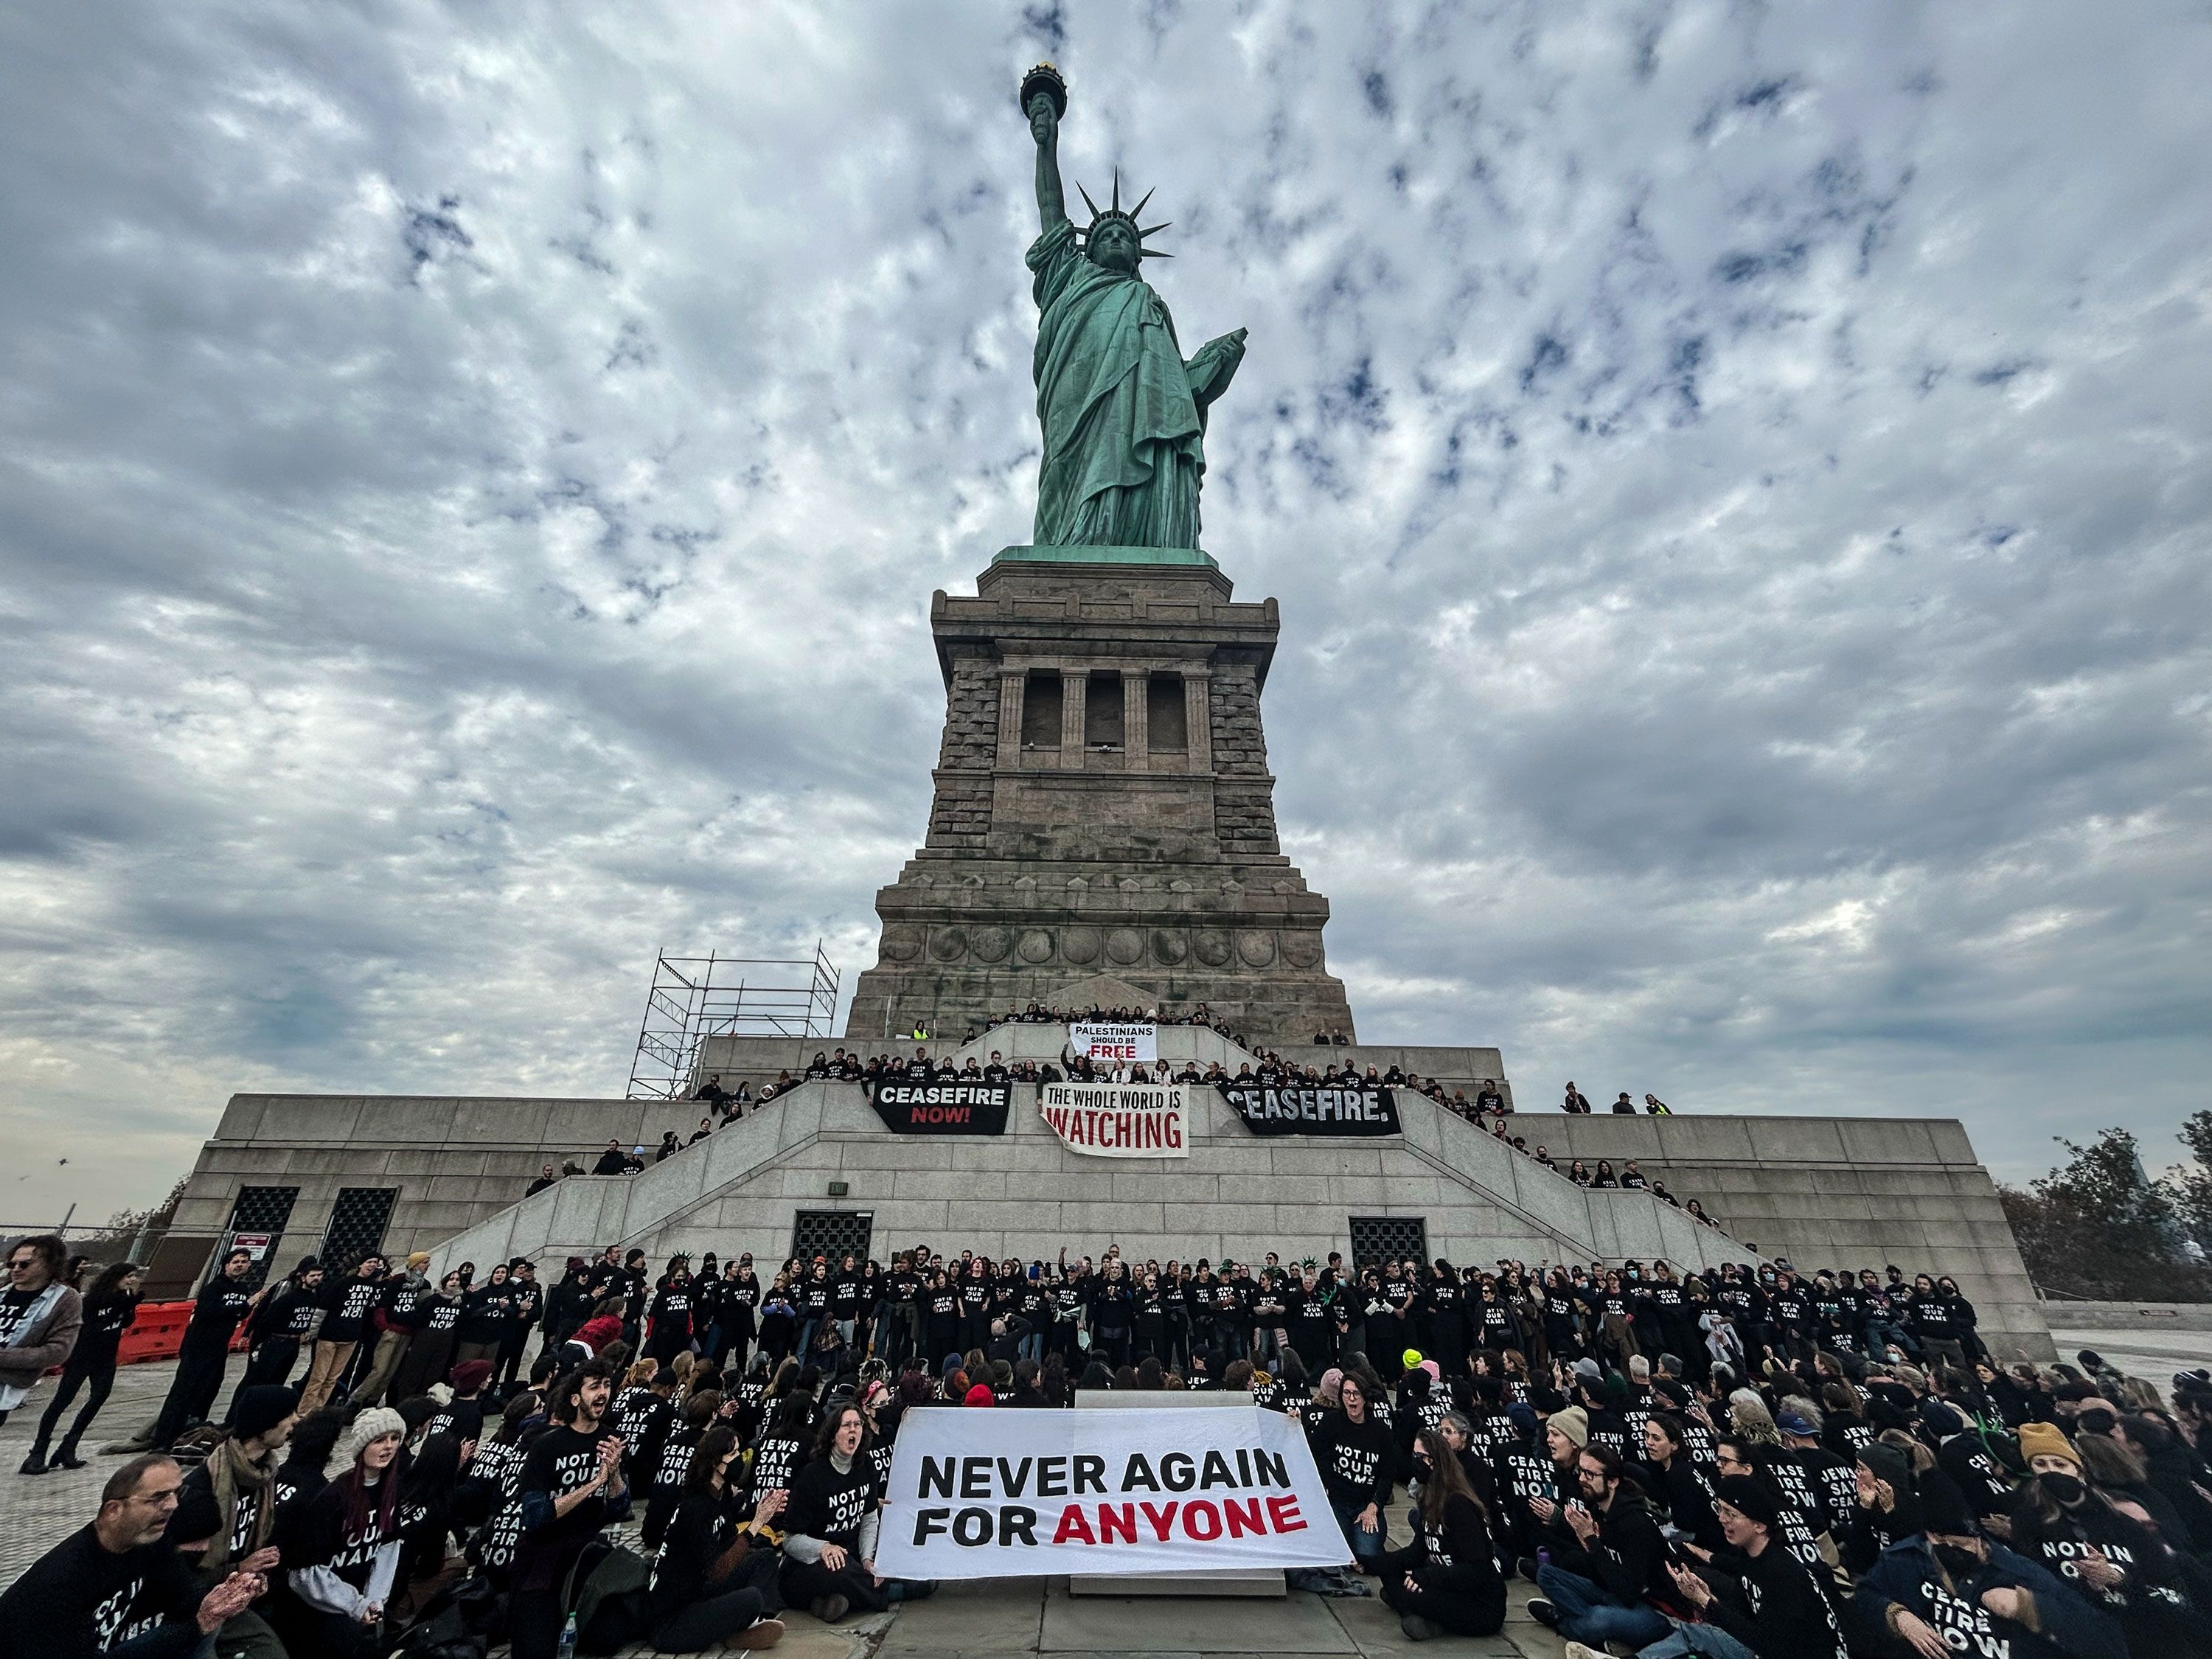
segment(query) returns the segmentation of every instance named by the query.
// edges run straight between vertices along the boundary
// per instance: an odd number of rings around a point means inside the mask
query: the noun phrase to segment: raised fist
[[[1040,147],[1051,146],[1056,140],[1058,117],[1050,97],[1044,93],[1040,92],[1032,97],[1028,109],[1034,142]]]

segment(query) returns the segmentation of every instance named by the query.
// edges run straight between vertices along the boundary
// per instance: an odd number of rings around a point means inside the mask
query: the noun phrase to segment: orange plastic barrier
[[[140,1304],[132,1326],[124,1333],[118,1346],[118,1365],[173,1359],[177,1356],[194,1304],[189,1300]],[[244,1351],[247,1345],[243,1326],[230,1345],[232,1352]]]

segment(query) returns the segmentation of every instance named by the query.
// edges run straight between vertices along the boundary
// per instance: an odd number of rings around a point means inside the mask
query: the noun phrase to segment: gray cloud
[[[667,3],[609,20],[416,4],[301,12],[244,0],[178,13],[106,6],[21,10],[0,21],[0,133],[15,169],[0,223],[1,1129],[70,1165],[0,1199],[104,1209],[158,1192],[235,1087],[617,1090],[656,945],[872,954],[871,897],[919,839],[940,710],[926,602],[1027,534],[1030,482],[1028,150],[1008,88],[1040,54],[1068,69],[1070,171],[1096,188],[1118,163],[1175,225],[1158,279],[1191,340],[1248,325],[1253,351],[1210,431],[1206,539],[1246,592],[1279,595],[1286,628],[1267,711],[1287,836],[1336,910],[1330,945],[1368,1036],[1498,1042],[1526,1098],[1650,1087],[1685,1109],[1956,1112],[2002,1172],[2039,1168],[2052,1133],[2128,1121],[2154,1152],[2201,1097],[2206,1030],[2208,329],[2207,25],[2194,8],[2152,7],[2118,34],[2075,8],[1797,14],[1710,4],[1341,14],[1304,8],[877,8],[863,18]]]

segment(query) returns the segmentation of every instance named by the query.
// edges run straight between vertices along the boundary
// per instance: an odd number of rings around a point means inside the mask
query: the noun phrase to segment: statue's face
[[[1089,258],[1103,268],[1133,276],[1139,262],[1139,240],[1131,228],[1119,221],[1109,220],[1088,238],[1086,246]]]

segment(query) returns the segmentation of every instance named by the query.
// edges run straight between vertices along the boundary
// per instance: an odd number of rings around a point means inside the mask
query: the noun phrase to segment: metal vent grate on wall
[[[380,1250],[396,1199],[398,1189],[342,1188],[338,1193],[324,1241],[320,1258],[328,1273],[347,1273],[367,1253]]]
[[[872,1233],[872,1212],[800,1211],[796,1212],[792,1253],[804,1262],[817,1254],[827,1258],[834,1267],[845,1253],[851,1253],[864,1262],[867,1260]]]
[[[247,1282],[258,1288],[276,1267],[283,1246],[283,1237],[300,1191],[298,1186],[269,1187],[247,1186],[241,1188],[235,1199],[228,1229],[228,1235],[267,1234],[270,1242],[266,1250],[250,1266]],[[220,1270],[222,1251],[211,1253],[206,1272],[210,1276]]]
[[[1425,1263],[1429,1261],[1425,1218],[1387,1217],[1351,1217],[1349,1222],[1353,1263],[1358,1269],[1410,1259]]]

